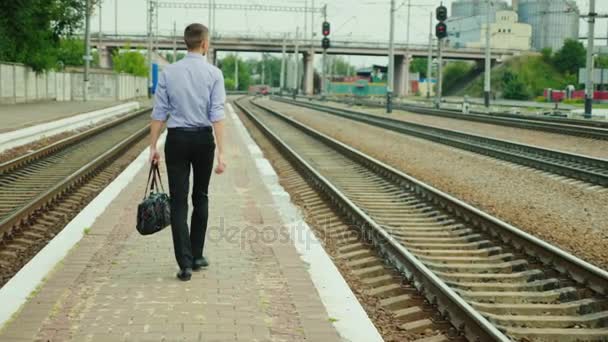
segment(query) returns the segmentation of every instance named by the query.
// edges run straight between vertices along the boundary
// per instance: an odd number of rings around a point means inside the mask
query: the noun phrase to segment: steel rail
[[[605,140],[608,139],[608,123],[587,120],[555,118],[532,117],[503,113],[495,113],[487,114],[474,111],[469,114],[464,114],[458,111],[446,109],[435,109],[419,105],[411,104],[395,103],[394,107],[401,110],[408,111],[418,114],[445,117],[455,119],[493,124],[512,127],[542,131],[575,136]],[[383,103],[358,99],[355,103],[373,107],[382,107]],[[350,103],[345,101],[336,101],[342,103]]]
[[[237,106],[252,119],[255,124],[270,138],[278,149],[284,152],[288,158],[296,163],[297,167],[313,179],[314,184],[330,197],[335,205],[348,215],[350,219],[357,223],[357,227],[363,230],[361,233],[373,241],[374,245],[378,247],[388,262],[409,279],[414,280],[420,290],[431,303],[436,304],[444,316],[471,341],[511,341],[467,303],[453,290],[441,280],[401,244],[329,181],[324,177],[290,147],[267,126],[263,123],[249,110],[237,102]],[[335,148],[343,149],[348,152],[356,152],[349,147],[283,116],[279,116],[306,133],[321,139],[329,145]]]
[[[50,205],[57,200],[67,192],[80,185],[92,176],[126,149],[139,140],[149,132],[149,125],[146,126],[133,133],[116,145],[83,166],[59,183],[55,184],[46,191],[40,194],[0,221],[0,241],[13,233],[13,230],[26,223],[31,216]],[[116,120],[69,138],[64,139],[47,147],[3,164],[5,173],[7,169],[14,170],[15,168],[47,156],[113,127],[119,124],[150,111],[150,109],[146,109],[135,113],[126,117]]]
[[[539,259],[543,264],[550,265],[561,273],[566,274],[580,284],[584,284],[600,294],[608,295],[608,272],[597,267],[525,232],[439,190],[359,151],[324,134],[302,124],[275,110],[257,103],[253,103],[258,107],[271,113],[320,140],[332,147],[336,148],[356,160],[384,175],[388,178],[401,183],[405,186],[414,188],[416,193],[422,196],[432,203],[446,209],[453,214],[471,223],[477,228],[529,255]]]
[[[422,125],[360,112],[298,101],[287,100],[280,98],[273,98],[281,102],[317,110],[342,117],[406,134],[504,160],[531,167],[591,183],[603,186],[608,186],[608,160],[558,151],[540,147],[481,136],[454,130],[445,129]]]
[[[97,134],[102,132],[150,111],[150,109],[143,109],[127,115],[121,116],[119,119],[113,120],[80,133],[63,139],[37,150],[13,159],[0,164],[0,175],[2,175],[24,166],[41,158],[48,156]]]

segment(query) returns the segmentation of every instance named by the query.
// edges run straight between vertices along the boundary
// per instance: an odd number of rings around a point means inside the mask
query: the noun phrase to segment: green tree
[[[548,47],[541,49],[542,60],[546,63],[552,63],[553,52],[552,48]]]
[[[127,45],[125,52],[121,52],[117,49],[112,56],[113,68],[116,72],[132,74],[132,75],[144,77],[148,75],[149,71],[144,55],[139,51],[131,51]]]
[[[83,57],[85,48],[85,44],[83,40],[71,38],[61,39],[57,52],[57,60],[62,62],[65,66],[79,66],[84,64],[84,60]]]
[[[580,68],[585,67],[586,61],[586,50],[582,43],[568,38],[565,42],[562,48],[556,52],[552,59],[553,65],[557,70],[563,73],[578,74]]]
[[[502,80],[503,84],[503,96],[505,99],[520,100],[526,100],[530,99],[531,95],[528,89],[526,83],[516,74],[508,71],[503,74]]]
[[[235,86],[235,63],[238,63],[238,90],[247,90],[251,83],[251,79],[248,65],[242,60],[232,53],[219,61],[219,66],[222,71],[224,75],[225,86],[226,90],[234,90]]]
[[[22,63],[31,66],[36,72],[56,67],[58,60],[58,50],[60,46],[60,37],[69,36],[82,27],[86,4],[86,0],[21,0],[17,1],[0,1],[0,56],[0,60]]]
[[[422,78],[427,78],[428,60],[427,58],[415,58],[411,61],[410,66],[410,72],[419,73]]]
[[[170,53],[166,53],[164,56],[164,57],[169,63],[173,63],[173,54],[172,52]],[[177,51],[176,58],[178,62],[186,56],[186,53]]]
[[[272,87],[279,87],[280,85],[281,59],[264,52],[261,59],[250,59],[245,61],[252,76],[251,81],[253,83],[259,84],[263,83],[271,86]]]
[[[336,57],[330,57],[331,59],[330,66],[334,76],[350,76],[356,74],[356,68],[342,57],[338,56]]]

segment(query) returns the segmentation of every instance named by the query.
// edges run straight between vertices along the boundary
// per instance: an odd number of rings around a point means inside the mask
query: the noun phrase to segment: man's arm
[[[170,108],[166,85],[166,76],[164,72],[160,74],[160,75],[156,90],[155,97],[154,108],[151,116],[152,120],[150,128],[151,132],[150,151],[150,162],[157,164],[160,160],[160,154],[157,149],[157,142],[163,127],[164,122],[167,120]]]
[[[209,119],[213,126],[215,137],[217,153],[216,152],[217,165],[215,171],[218,174],[223,173],[226,167],[224,156],[224,125],[223,120],[225,116],[224,109],[226,98],[223,75],[219,72],[218,78],[215,82],[210,95],[210,106]]]
[[[224,159],[224,124],[223,119],[219,121],[213,122],[213,128],[215,136],[217,153],[217,165],[215,171],[218,175],[219,174],[223,173],[226,167]]]

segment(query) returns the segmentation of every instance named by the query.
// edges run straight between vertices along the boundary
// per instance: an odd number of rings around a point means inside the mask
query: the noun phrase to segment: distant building
[[[449,13],[449,17],[457,17],[461,18],[468,17],[481,16],[485,16],[487,12],[487,0],[459,0],[453,2],[451,8],[451,13]],[[491,15],[494,17],[494,13],[497,11],[508,9],[509,7],[506,1],[501,0],[499,1],[493,1],[493,5],[490,6]]]
[[[481,30],[486,21],[486,13],[488,13],[488,4],[486,0],[461,0],[452,2],[451,12],[447,21],[449,36],[449,44],[455,47],[465,47],[470,43],[476,43],[480,41]],[[489,7],[490,15],[490,22],[496,22],[496,12],[505,10],[509,8],[508,4],[504,1],[494,1],[493,5]]]
[[[532,25],[532,48],[536,50],[540,50],[547,47],[557,50],[561,48],[566,39],[578,39],[579,31],[579,20],[580,12],[576,3],[574,0],[518,0],[516,3],[520,21]]]
[[[525,51],[530,50],[531,46],[532,29],[531,25],[518,22],[518,16],[516,12],[509,10],[505,10],[496,12],[496,18],[495,22],[490,24],[491,46],[494,49],[499,49],[520,50]],[[478,40],[475,42],[467,43],[465,47],[478,48],[485,47],[486,26],[485,22],[481,27]]]

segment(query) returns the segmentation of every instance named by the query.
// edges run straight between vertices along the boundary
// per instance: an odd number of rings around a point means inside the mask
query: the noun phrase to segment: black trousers
[[[165,146],[165,156],[168,174],[171,203],[171,224],[175,255],[178,264],[181,269],[192,267],[194,259],[202,258],[208,219],[208,189],[213,165],[215,145],[214,138],[211,130],[203,131],[182,131],[169,129]],[[189,232],[187,223],[188,209],[188,200],[190,173],[191,167],[193,171],[193,187],[192,196],[193,212],[191,218]]]

